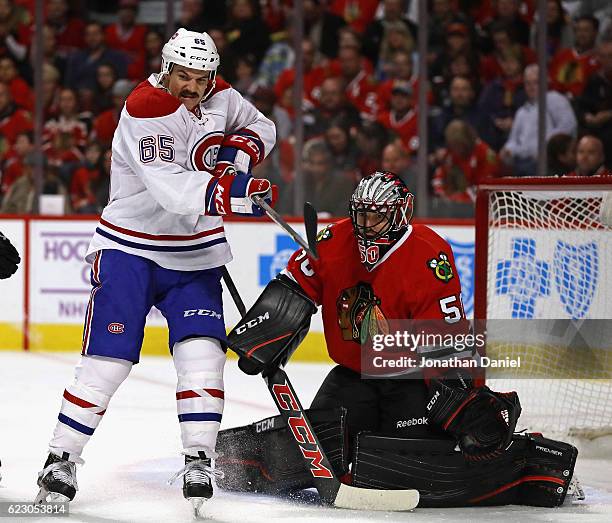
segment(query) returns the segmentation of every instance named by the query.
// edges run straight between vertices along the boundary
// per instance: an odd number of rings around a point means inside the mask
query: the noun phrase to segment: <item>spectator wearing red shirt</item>
[[[413,64],[412,57],[409,53],[402,51],[397,51],[393,56],[391,63],[390,78],[380,83],[377,89],[377,102],[379,111],[388,111],[390,107],[391,91],[396,81],[408,82],[414,91],[415,100],[418,96],[418,76],[413,74]]]
[[[604,153],[603,144],[601,140],[595,136],[591,135],[584,135],[578,142],[576,149],[576,169],[566,176],[578,177],[605,176],[612,176],[612,171],[604,165]]]
[[[442,163],[435,171],[432,183],[435,195],[441,198],[456,202],[469,203],[474,201],[475,192],[473,187],[485,178],[497,176],[499,171],[499,163],[496,153],[488,146],[478,138],[473,128],[465,122],[460,120],[453,120],[447,127],[445,131],[446,149]]]
[[[58,136],[68,134],[71,136],[73,145],[79,148],[84,148],[86,143],[88,131],[86,123],[80,117],[76,94],[72,89],[64,88],[59,92],[58,112],[56,116],[45,123],[43,130],[43,141],[45,145],[49,145],[53,143]]]
[[[569,97],[574,98],[581,95],[589,77],[600,67],[595,54],[595,44],[599,28],[599,20],[592,16],[586,16],[577,17],[574,23],[574,47],[561,49],[554,55],[549,67],[549,75],[553,89]]]
[[[0,82],[7,84],[9,87],[13,101],[19,107],[31,112],[34,107],[34,99],[32,90],[25,80],[19,74],[13,59],[7,56],[0,58]]]
[[[343,80],[337,77],[331,77],[324,80],[321,86],[319,105],[304,113],[304,135],[306,139],[322,135],[328,127],[331,120],[339,116],[345,116],[351,127],[359,125],[361,121],[357,109],[347,101],[347,97],[345,93]]]
[[[82,166],[77,169],[74,173],[70,185],[70,196],[73,212],[81,214],[92,214],[100,212],[101,208],[98,206],[96,196],[91,185],[101,176],[101,167],[102,149],[98,143],[90,143],[85,150],[85,158]]]
[[[22,132],[17,135],[14,145],[8,150],[6,155],[2,164],[2,169],[0,175],[0,196],[6,194],[8,190],[14,182],[22,173],[24,166],[24,158],[33,151],[33,136],[32,132]]]
[[[307,107],[311,107],[317,104],[320,96],[320,87],[327,74],[327,70],[323,67],[315,64],[315,58],[316,50],[311,40],[305,39],[302,43],[303,77],[303,87],[304,101]],[[274,91],[280,106],[293,115],[292,87],[295,81],[295,69],[291,67],[284,70],[278,77],[274,86]]]
[[[346,97],[351,104],[359,111],[362,118],[367,119],[374,119],[377,112],[376,91],[376,83],[371,75],[372,71],[372,67],[368,60],[363,56],[357,48],[353,47],[342,47],[339,52],[338,58],[330,64],[330,70],[332,75],[337,75],[344,81]]]
[[[57,50],[59,54],[65,57],[71,52],[84,46],[85,42],[84,36],[85,30],[85,22],[81,19],[70,14],[67,0],[47,0],[47,24],[55,30],[57,41]]]
[[[31,119],[30,114],[24,110],[17,107],[13,101],[8,84],[0,82],[0,159],[4,155],[13,144],[20,133],[33,130],[33,125]]]
[[[15,5],[15,1],[3,0],[0,3],[0,56],[8,56],[15,60],[15,63],[22,64],[27,55],[27,49],[30,44],[31,38],[31,18],[28,12],[21,6]]]
[[[135,23],[138,12],[138,0],[120,0],[117,16],[117,22],[106,27],[105,31],[106,35],[106,42],[109,48],[123,52],[128,58],[128,65],[127,74],[128,78],[135,80],[142,80],[142,67],[145,57],[145,39],[147,32],[146,26]]]
[[[363,33],[365,29],[373,20],[378,6],[378,0],[333,0],[330,7],[330,11],[334,14],[341,17],[352,27],[359,33]]]
[[[537,57],[534,51],[530,48],[517,42],[513,38],[513,33],[512,28],[503,22],[496,22],[490,25],[489,31],[492,39],[493,47],[492,53],[483,57],[480,61],[480,73],[484,82],[488,83],[503,74],[501,62],[505,57],[511,54],[516,55],[524,66],[537,62]]]
[[[112,90],[113,98],[113,107],[99,115],[94,121],[91,136],[91,140],[95,140],[104,147],[110,147],[115,130],[118,124],[119,118],[127,97],[134,87],[134,83],[127,80],[118,80],[114,85]]]
[[[417,113],[414,109],[414,95],[413,90],[408,82],[397,81],[392,89],[391,102],[390,101],[391,109],[380,113],[378,117],[378,122],[397,135],[406,149],[413,154],[417,151],[419,146]]]

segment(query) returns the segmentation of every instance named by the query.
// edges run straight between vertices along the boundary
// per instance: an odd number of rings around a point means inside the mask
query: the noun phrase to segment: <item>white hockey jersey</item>
[[[268,155],[275,143],[275,125],[219,77],[213,91],[199,107],[199,115],[194,114],[166,91],[157,87],[157,75],[151,75],[149,79],[139,84],[129,96],[122,111],[112,144],[110,199],[103,212],[85,258],[91,262],[96,252],[102,249],[115,249],[150,259],[162,267],[178,270],[200,270],[220,266],[231,261],[232,257],[225,235],[222,217],[204,216],[206,190],[224,134],[244,129],[256,134],[264,144],[264,155]]]

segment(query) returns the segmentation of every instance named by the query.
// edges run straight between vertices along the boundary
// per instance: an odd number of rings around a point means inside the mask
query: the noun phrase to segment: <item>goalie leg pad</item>
[[[487,506],[513,504],[550,507],[559,506],[563,503],[572,476],[577,453],[576,448],[568,444],[543,438],[538,435],[515,435],[508,449],[496,458],[478,462],[469,461],[456,447],[453,440],[405,439],[367,433],[360,433],[357,439],[353,471],[353,484],[359,487],[393,489],[417,489],[420,493],[419,507],[442,507]]]
[[[219,456],[216,461],[217,467],[224,472],[224,479],[217,479],[217,484],[226,490],[271,493],[276,493],[313,487],[312,476],[305,468],[303,458],[281,415],[261,420],[250,425],[219,431],[217,446]],[[342,477],[348,470],[345,425],[346,412],[342,409],[308,410],[307,414],[336,474]]]
[[[316,311],[316,306],[297,284],[285,276],[270,281],[254,305],[228,336],[228,346],[240,356],[239,366],[246,374],[256,374],[262,371],[272,370],[285,363],[297,348],[306,335],[310,326],[311,317]]]

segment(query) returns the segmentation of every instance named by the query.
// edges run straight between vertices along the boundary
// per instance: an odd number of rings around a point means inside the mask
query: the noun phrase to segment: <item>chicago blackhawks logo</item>
[[[329,224],[317,233],[316,240],[318,242],[325,240],[328,240],[332,238],[332,233],[331,228],[333,224]]]
[[[380,307],[381,300],[375,295],[371,286],[361,281],[357,286],[342,290],[336,302],[339,327],[342,332],[342,338],[346,341],[354,341],[363,344],[376,334],[389,334],[389,325]]]
[[[448,259],[448,257],[444,252],[440,252],[438,258],[431,259],[427,263],[428,267],[432,270],[436,278],[440,280],[445,283],[449,281],[454,277],[452,267]]]

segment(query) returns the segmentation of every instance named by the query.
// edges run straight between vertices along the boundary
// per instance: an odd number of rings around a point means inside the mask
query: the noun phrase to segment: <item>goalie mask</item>
[[[398,176],[388,171],[382,172],[377,171],[361,180],[350,199],[349,211],[355,235],[357,239],[362,263],[370,270],[393,246],[406,232],[409,228],[413,210],[413,195]]]
[[[213,40],[207,33],[201,33],[179,28],[164,46],[162,50],[162,61],[161,70],[158,79],[158,85],[162,81],[164,77],[170,73],[175,63],[188,68],[206,71],[210,71],[209,83],[207,89],[202,98],[203,101],[215,87],[215,82],[216,72],[220,62],[220,58]]]

